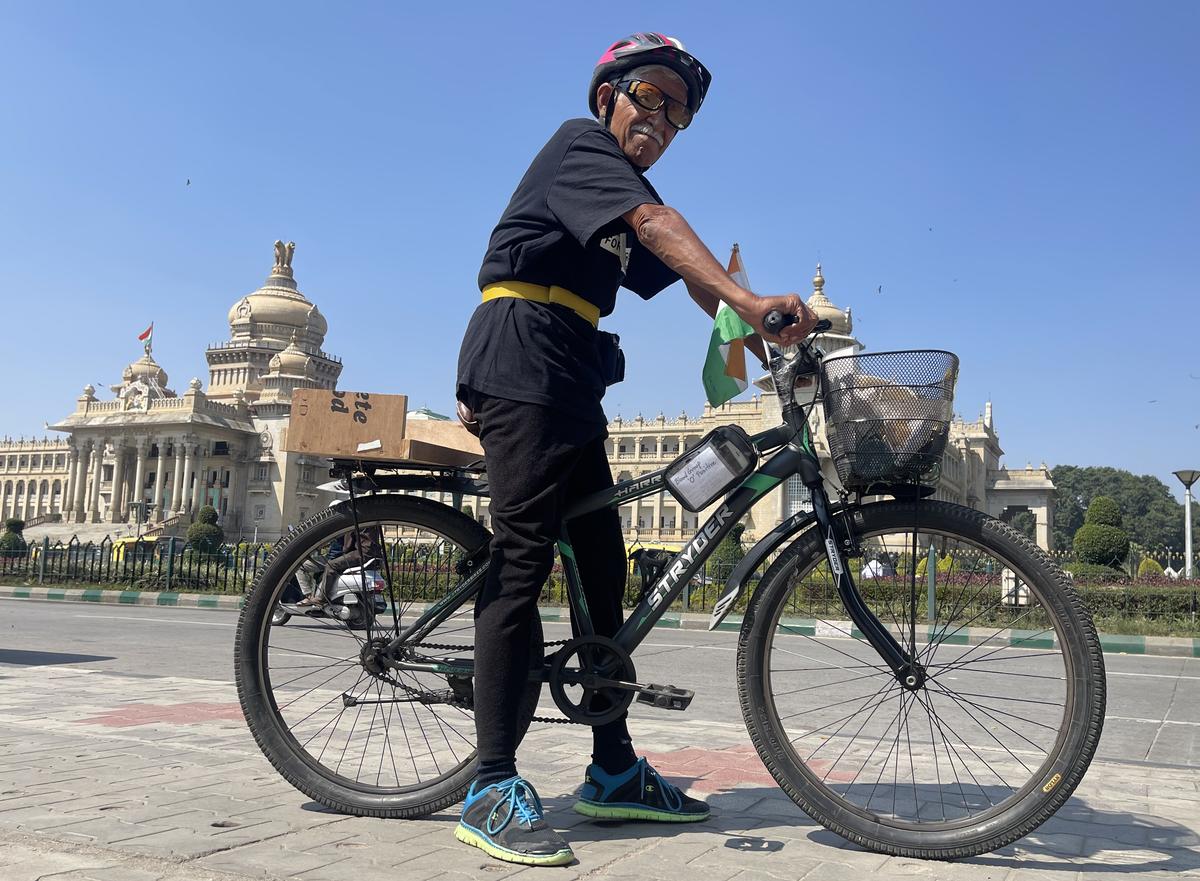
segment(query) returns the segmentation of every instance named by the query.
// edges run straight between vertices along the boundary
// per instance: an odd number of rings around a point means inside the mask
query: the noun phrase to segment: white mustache
[[[632,133],[641,133],[653,138],[661,148],[664,143],[664,138],[652,126],[647,123],[636,123],[629,128]]]

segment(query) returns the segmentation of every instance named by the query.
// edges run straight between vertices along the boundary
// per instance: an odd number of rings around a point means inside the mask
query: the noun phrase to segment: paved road
[[[231,646],[237,615],[223,611],[121,607],[0,600],[0,664],[79,664],[95,670],[233,681]],[[1137,761],[1200,767],[1200,659],[1106,654],[1109,703],[1099,758],[1122,762]],[[667,682],[696,691],[696,697],[686,714],[665,716],[665,721],[694,720],[742,724],[734,674],[736,633],[656,629],[634,655],[641,681]],[[570,635],[566,624],[546,624],[547,640]],[[636,718],[664,720],[663,712],[635,706],[632,711]]]
[[[250,738],[236,702],[230,656],[235,617],[232,613],[6,601],[0,609],[0,879],[18,881],[52,876],[58,881],[243,881],[248,878],[376,881],[460,881],[549,871],[499,865],[452,840],[457,815],[453,807],[423,820],[375,820],[332,814],[292,788],[270,767]],[[659,768],[713,805],[713,819],[685,828],[591,823],[571,811],[591,735],[578,727],[534,724],[521,749],[522,767],[537,781],[551,819],[576,849],[578,862],[552,873],[554,879],[639,879],[685,875],[692,881],[807,879],[814,881],[919,875],[938,881],[1085,881],[1103,876],[1200,877],[1200,769],[1195,757],[1200,665],[1195,660],[1110,655],[1110,713],[1100,757],[1070,801],[1046,825],[1015,844],[970,860],[939,864],[884,857],[850,845],[807,819],[765,773],[741,725],[733,679],[734,634],[657,630],[637,654],[640,678],[693,687],[698,696],[686,716],[634,707],[637,744]],[[548,638],[561,637],[567,628],[550,624]]]

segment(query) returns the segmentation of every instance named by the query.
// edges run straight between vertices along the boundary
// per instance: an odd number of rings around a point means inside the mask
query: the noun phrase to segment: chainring
[[[597,679],[636,682],[636,675],[633,660],[627,652],[612,639],[596,635],[572,638],[555,654],[549,673],[549,688],[557,707],[570,721],[591,726],[603,725],[620,717],[627,709],[635,697],[635,691],[614,686],[598,684]]]

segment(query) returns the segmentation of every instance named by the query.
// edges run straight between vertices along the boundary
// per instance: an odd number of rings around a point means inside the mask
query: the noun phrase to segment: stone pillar
[[[1049,551],[1051,548],[1051,523],[1047,506],[1040,506],[1032,509],[1035,516],[1036,526],[1035,535],[1038,546],[1044,550]]]
[[[73,494],[73,516],[75,522],[84,522],[85,512],[85,493],[90,455],[91,441],[84,441],[80,443],[76,471],[73,482],[74,489]]]
[[[92,461],[92,477],[91,490],[87,508],[87,522],[100,522],[99,506],[100,490],[105,441],[101,438],[97,440],[93,446]]]
[[[239,530],[242,526],[242,519],[243,499],[245,483],[244,476],[247,460],[241,453],[235,453],[231,449],[230,464],[230,484],[228,490],[228,506],[227,519],[230,526]]]
[[[658,530],[657,534],[661,537],[661,530],[665,528],[662,524],[662,515],[663,493],[658,493],[652,497],[652,501],[653,521],[652,525],[653,529]]]
[[[175,443],[175,455],[173,469],[172,489],[170,499],[170,512],[173,517],[180,509],[180,503],[184,476],[183,471],[184,443],[180,440]]]
[[[195,471],[196,477],[194,490],[189,509],[192,514],[196,513],[205,502],[205,484],[206,480],[204,448],[202,443],[197,443],[196,448],[196,456]]]
[[[167,439],[161,436],[158,440],[158,453],[152,500],[154,507],[153,521],[157,523],[163,521],[163,501],[165,494],[165,479]]]
[[[114,469],[109,516],[109,521],[113,523],[123,522],[125,515],[125,500],[126,496],[125,481],[125,469],[126,447],[123,439],[119,439],[114,442]]]
[[[177,510],[178,515],[185,515],[190,511],[193,494],[193,485],[192,474],[194,462],[194,452],[198,449],[197,445],[189,441],[185,445],[185,457],[183,469],[183,480],[182,493]]]
[[[136,439],[135,444],[136,450],[134,487],[132,493],[133,501],[140,506],[145,500],[144,492],[145,472],[149,447],[149,438],[142,437]]]
[[[74,510],[73,497],[75,482],[75,474],[78,458],[76,447],[72,444],[69,448],[67,459],[67,477],[63,482],[61,499],[63,519],[67,522]]]

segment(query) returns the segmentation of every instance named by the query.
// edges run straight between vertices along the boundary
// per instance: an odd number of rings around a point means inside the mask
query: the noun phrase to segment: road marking
[[[1151,678],[1175,679],[1188,680],[1200,680],[1200,676],[1192,676],[1164,674],[1154,674],[1117,671],[1107,671],[1105,675],[1112,676],[1129,676]]]
[[[179,619],[166,619],[153,617],[97,615],[75,615],[76,618],[83,618],[117,620],[126,620],[144,622],[181,624],[203,626],[236,627],[234,623],[213,622],[195,621]]]
[[[1192,721],[1170,720],[1105,715],[1105,721],[1128,721],[1138,723],[1160,725],[1178,725],[1200,727],[1200,722]]]

